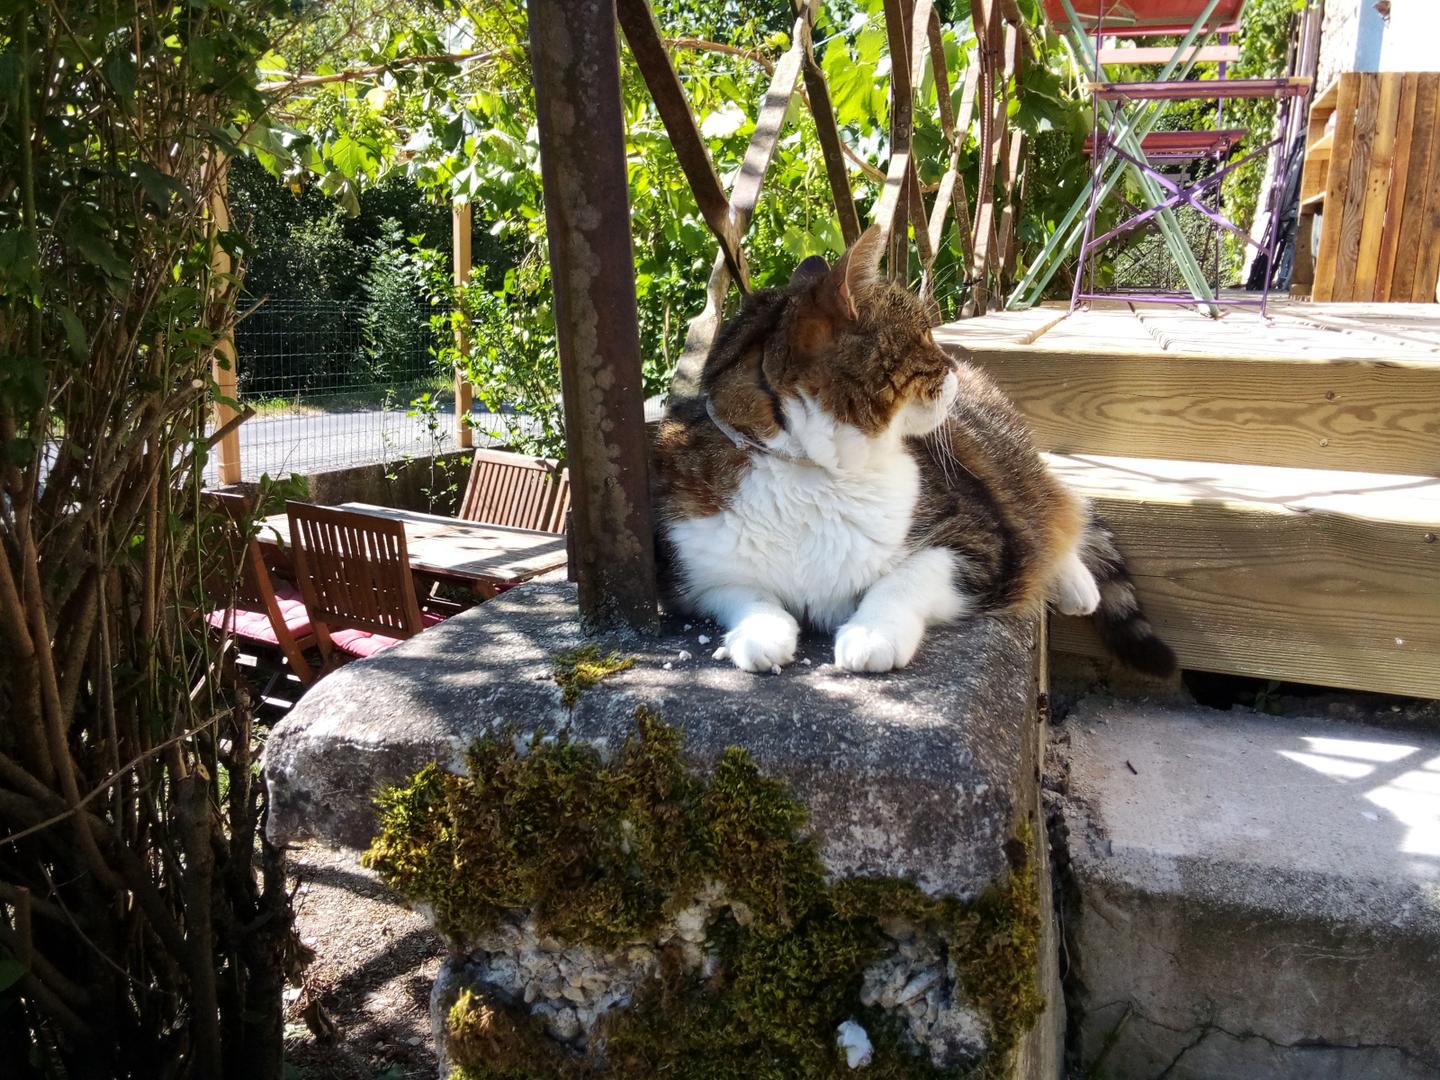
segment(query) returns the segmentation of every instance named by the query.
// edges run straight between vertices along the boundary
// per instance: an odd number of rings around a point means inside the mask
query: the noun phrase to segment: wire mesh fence
[[[374,305],[317,300],[267,300],[243,318],[236,330],[238,398],[256,414],[239,428],[242,480],[401,460],[453,449],[456,445],[452,377],[434,358],[442,329],[431,325],[432,310],[377,311]],[[484,432],[496,418],[475,414],[476,444],[485,443]],[[213,480],[219,463],[212,458],[208,469]]]

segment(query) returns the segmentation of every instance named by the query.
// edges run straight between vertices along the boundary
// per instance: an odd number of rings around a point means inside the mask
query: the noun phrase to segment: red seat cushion
[[[218,609],[207,614],[206,619],[208,624],[218,629],[227,630],[242,638],[278,647],[278,638],[266,611],[244,608]],[[294,586],[281,582],[275,589],[277,605],[287,630],[297,639],[311,634],[311,622],[302,598]]]
[[[362,630],[346,629],[331,632],[331,641],[336,648],[350,655],[361,658],[367,658],[399,643],[402,639]],[[422,621],[427,628],[443,621],[444,617],[436,613],[422,612]]]

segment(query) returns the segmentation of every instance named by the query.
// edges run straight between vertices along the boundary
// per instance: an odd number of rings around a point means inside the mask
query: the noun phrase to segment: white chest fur
[[[737,586],[754,588],[772,597],[797,617],[823,629],[834,629],[852,614],[861,595],[904,557],[913,510],[919,491],[919,469],[898,440],[857,467],[837,470],[757,454],[727,510],[712,516],[673,523],[667,527],[682,566],[685,591],[693,599],[710,590]]]

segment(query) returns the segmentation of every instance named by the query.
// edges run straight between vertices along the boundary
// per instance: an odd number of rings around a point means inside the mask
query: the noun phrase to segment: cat
[[[1066,614],[1091,614],[1106,644],[1131,667],[1160,677],[1174,671],[1175,655],[1152,631],[1110,532],[1083,500],[1049,472],[1014,406],[979,369],[951,357],[935,343],[927,307],[915,295],[876,276],[885,237],[873,226],[831,267],[817,255],[802,261],[786,286],[753,292],[717,335],[704,364],[699,396],[672,400],[656,435],[654,479],[658,538],[674,607],[713,618],[727,629],[721,654],[748,671],[777,671],[794,660],[802,623],[834,634],[834,663],[851,672],[885,672],[909,665],[928,627],[968,616],[1013,611],[1039,612],[1048,599]]]

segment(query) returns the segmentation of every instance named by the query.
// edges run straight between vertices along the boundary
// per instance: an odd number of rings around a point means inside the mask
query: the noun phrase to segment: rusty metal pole
[[[615,0],[528,0],[531,51],[566,428],[567,458],[572,487],[572,547],[582,621],[591,628],[623,624],[648,629],[657,625],[656,584],[634,266],[630,225]]]

